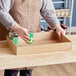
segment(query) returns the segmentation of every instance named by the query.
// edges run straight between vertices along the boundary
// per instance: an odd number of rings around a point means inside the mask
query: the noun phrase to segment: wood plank
[[[8,35],[7,37],[7,44],[9,47],[14,53],[15,54],[17,54],[16,49],[17,51],[17,48],[12,40],[8,38]]]
[[[25,67],[29,67],[34,66],[32,67],[39,66],[47,65],[58,64],[67,63],[76,62],[76,47],[73,47],[74,46],[76,46],[76,35],[70,35],[72,36],[67,36],[72,42],[72,49],[71,51],[63,51],[48,53],[42,53],[36,54],[26,55],[18,56],[14,55],[10,48],[7,46],[4,48],[1,46],[0,49],[0,69],[5,69],[8,68],[6,69],[13,68],[18,68]],[[2,43],[1,41],[0,45],[7,43],[5,42]]]
[[[39,45],[35,46],[37,45],[33,46],[29,46],[25,47],[26,46],[20,47],[18,47],[17,50],[17,55],[26,55],[33,54],[44,53],[48,53],[61,51],[65,51],[69,50],[69,52],[71,48],[71,44],[68,43],[70,42],[66,43],[63,43],[65,44],[61,43],[57,44],[58,43],[54,44],[50,44],[44,45]],[[68,47],[69,47],[69,48],[68,49]],[[30,48],[30,49],[29,50],[29,48]],[[62,50],[62,48],[63,48],[63,49]],[[27,49],[27,50],[26,51],[26,49]]]
[[[34,68],[33,71],[32,76],[76,76],[76,63],[70,63],[68,64],[53,65],[47,66],[38,67]]]
[[[33,76],[76,76],[76,63],[68,63],[70,64],[66,64],[52,65],[47,66],[37,67],[33,68],[32,75]],[[4,70],[1,70],[0,72],[0,76],[4,76]],[[18,75],[16,76],[19,76],[19,72]]]

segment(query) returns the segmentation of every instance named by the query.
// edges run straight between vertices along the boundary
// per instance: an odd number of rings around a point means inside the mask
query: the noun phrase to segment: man
[[[48,23],[50,25],[54,28],[55,28],[58,35],[60,36],[61,34],[64,35],[65,33],[65,32],[61,27],[59,22],[56,16],[55,10],[53,5],[52,0],[40,0],[42,1],[38,0],[0,0],[0,22],[8,29],[6,30],[10,30],[10,29],[18,33],[18,34],[23,40],[28,41],[27,39],[30,39],[29,35],[27,31],[30,30],[34,32],[38,32],[40,31],[39,22],[39,9],[40,11],[41,14]],[[5,76],[17,76],[17,72],[19,71],[15,70],[5,70]],[[31,76],[31,72],[33,71],[30,70],[21,70],[20,72],[20,76]],[[40,4],[41,2],[41,6],[40,8]]]

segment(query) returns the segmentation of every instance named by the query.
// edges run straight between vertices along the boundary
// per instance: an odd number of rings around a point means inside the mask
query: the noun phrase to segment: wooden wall
[[[0,23],[0,41],[3,40],[7,39],[6,38],[6,34],[7,32],[5,27]]]

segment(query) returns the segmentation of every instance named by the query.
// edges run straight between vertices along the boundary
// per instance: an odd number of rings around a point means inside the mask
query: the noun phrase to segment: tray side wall
[[[34,41],[41,40],[48,40],[49,39],[54,40],[58,39],[58,34],[57,36],[56,32],[50,32],[52,31],[48,32],[44,32],[34,33]],[[21,45],[25,45],[27,43],[19,37],[18,40],[18,44]]]
[[[71,50],[71,42],[68,42],[64,43],[58,43],[54,44],[40,45],[27,47],[18,47],[17,50],[17,55],[23,55],[34,54],[42,53],[46,53],[50,52],[48,53],[54,52],[63,51],[67,51]],[[26,49],[27,49],[27,50],[26,51]]]
[[[7,37],[7,42],[10,48],[11,48],[11,52],[12,50],[16,55],[17,53],[17,48],[11,39],[9,39],[8,35]]]

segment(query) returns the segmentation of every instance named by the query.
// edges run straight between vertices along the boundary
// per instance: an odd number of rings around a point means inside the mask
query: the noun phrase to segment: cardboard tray
[[[70,40],[68,39],[64,36],[62,36],[60,40],[59,36],[55,33],[57,32],[53,32],[49,31],[51,32],[44,32],[34,33],[34,43],[32,44],[28,44],[19,37],[18,40],[18,47],[16,47],[12,40],[8,38],[10,37],[7,36],[7,40],[8,44],[11,49],[15,54],[16,55],[24,55],[33,54],[44,53],[48,53],[49,51],[49,53],[53,52],[62,51],[67,51],[71,50],[72,45]]]

